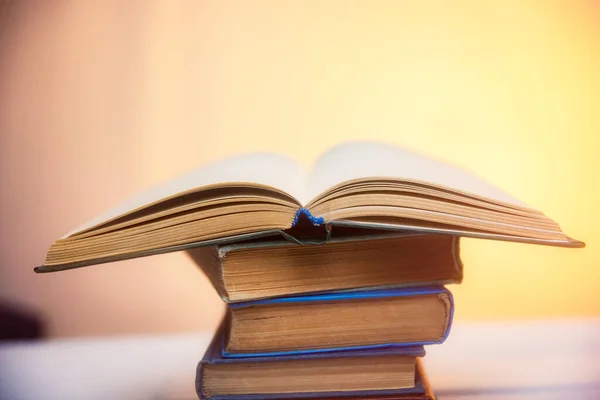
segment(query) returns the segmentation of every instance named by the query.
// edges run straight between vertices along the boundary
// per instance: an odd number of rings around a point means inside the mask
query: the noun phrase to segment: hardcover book
[[[409,398],[426,399],[427,389],[417,368],[417,357],[423,357],[425,352],[422,346],[364,350],[268,357],[236,358],[224,358],[221,353],[224,329],[220,329],[198,366],[196,381],[196,389],[200,399],[223,400],[235,399],[246,400],[270,399],[353,398],[376,398],[380,396],[411,395]]]
[[[228,357],[252,357],[337,351],[344,350],[408,346],[443,343],[449,333],[453,314],[453,301],[451,293],[443,287],[421,287],[414,288],[317,294],[229,304],[223,346],[223,356]]]
[[[461,282],[463,274],[462,264],[459,258],[459,237],[447,235],[412,234],[407,236],[368,240],[331,242],[323,245],[298,245],[285,240],[264,242],[259,241],[204,247],[189,250],[189,254],[205,273],[224,301],[228,303],[317,292],[340,291],[439,285]]]
[[[553,220],[473,175],[451,165],[402,149],[378,143],[351,143],[337,146],[319,158],[310,171],[304,170],[296,161],[280,155],[264,153],[243,155],[216,162],[142,193],[93,219],[54,242],[50,247],[43,266],[36,268],[36,272],[48,272],[208,245],[236,242],[261,237],[283,236],[291,240],[297,240],[290,231],[303,218],[324,229],[323,241],[334,239],[338,229],[348,228],[370,231],[371,236],[391,232],[409,232],[436,233],[580,248],[584,243],[569,238]]]

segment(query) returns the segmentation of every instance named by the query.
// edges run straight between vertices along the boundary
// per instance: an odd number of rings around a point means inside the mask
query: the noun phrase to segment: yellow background
[[[224,308],[206,279],[183,254],[173,254],[47,275],[33,275],[32,267],[43,262],[47,248],[55,238],[139,190],[197,166],[231,154],[259,150],[277,151],[294,156],[308,166],[314,157],[337,142],[354,139],[378,139],[424,152],[466,167],[558,221],[567,233],[588,243],[585,250],[571,250],[474,240],[463,240],[464,284],[451,287],[456,297],[456,320],[600,315],[600,277],[598,239],[599,170],[600,6],[593,2],[554,1],[218,2],[157,2],[140,4],[60,2],[8,6],[4,12],[0,70],[1,264],[0,298],[44,313],[52,335],[62,336],[177,331],[214,328]]]

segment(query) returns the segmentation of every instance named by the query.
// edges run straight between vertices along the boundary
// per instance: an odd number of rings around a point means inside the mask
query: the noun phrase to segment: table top
[[[456,321],[448,339],[443,345],[429,346],[424,360],[433,388],[441,400],[470,399],[509,399],[600,399],[600,319],[538,320],[537,321],[468,323]],[[195,368],[212,336],[211,331],[173,335],[49,340],[42,342],[0,344],[0,398],[13,400],[28,399],[103,399],[151,399],[196,400],[194,389]]]

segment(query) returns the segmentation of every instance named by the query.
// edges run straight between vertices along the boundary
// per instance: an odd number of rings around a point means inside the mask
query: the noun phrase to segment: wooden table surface
[[[570,319],[514,322],[470,323],[456,322],[448,340],[442,345],[428,346],[425,361],[432,385],[441,400],[469,399],[509,399],[600,399],[600,319]],[[171,399],[175,400],[196,399],[193,386],[196,365],[209,342],[211,333],[206,332],[166,336],[152,336],[57,340],[35,343],[0,344],[0,399],[15,400],[28,399],[88,399]]]

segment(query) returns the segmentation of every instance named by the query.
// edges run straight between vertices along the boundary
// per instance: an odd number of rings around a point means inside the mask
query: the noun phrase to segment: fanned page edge
[[[354,181],[386,179],[417,183],[478,197],[509,206],[534,210],[478,177],[454,166],[417,153],[394,146],[375,142],[353,142],[335,146],[319,157],[309,173],[298,162],[291,158],[277,153],[251,153],[227,158],[201,167],[139,193],[128,200],[112,208],[64,235],[61,239],[66,238],[160,203],[180,196],[213,188],[240,185],[255,186],[288,195],[298,203],[299,207],[292,226],[296,225],[300,216],[305,215],[315,226],[326,223],[320,215],[312,215],[307,205],[326,192]],[[473,186],[464,191],[466,184],[442,184],[442,177],[435,177],[437,173],[446,173],[456,181],[460,179],[471,180],[471,184],[480,185],[479,189],[473,190]],[[391,169],[402,167],[398,173],[390,174]],[[434,179],[421,179],[425,176],[434,177]],[[496,192],[496,196],[489,193]]]
[[[304,203],[307,210],[306,214],[315,222],[323,219],[321,215],[311,214],[311,205],[338,188],[349,184],[363,182],[375,183],[379,180],[389,180],[425,186],[444,191],[448,191],[482,201],[543,216],[543,213],[527,205],[473,173],[452,164],[389,144],[375,142],[359,141],[335,146],[317,159],[308,176],[307,185],[307,193],[310,197],[309,203]],[[464,232],[460,229],[437,232],[482,238],[569,247],[584,247],[585,243],[569,238],[559,227],[559,231],[568,239],[563,241],[539,239],[530,240],[526,237],[470,232]],[[373,228],[393,229],[391,223]],[[334,218],[323,222],[336,222]],[[400,225],[396,229],[403,229]],[[545,216],[550,221],[554,221]]]
[[[348,220],[334,220],[326,223],[332,227],[338,226],[386,231],[404,231],[428,234],[447,234],[460,237],[481,239],[502,241],[558,247],[577,248],[585,248],[585,242],[566,236],[567,240],[565,241],[545,239],[540,239],[491,233],[468,231],[458,229],[418,226],[420,225],[394,224]]]
[[[459,229],[431,229],[414,226],[406,226],[395,224],[357,224],[352,221],[339,220],[327,221],[320,215],[313,215],[305,205],[320,183],[313,180],[321,174],[326,175],[328,168],[337,173],[334,177],[327,175],[325,181],[339,178],[343,181],[332,181],[331,185],[324,187],[325,192],[350,181],[344,178],[364,179],[363,175],[385,170],[388,175],[394,165],[403,165],[401,160],[403,155],[434,164],[439,168],[459,171],[459,176],[467,176],[492,187],[476,176],[439,161],[393,146],[374,142],[355,142],[335,146],[320,157],[311,171],[307,172],[300,163],[288,157],[274,153],[254,153],[230,157],[202,167],[143,192],[126,202],[112,209],[63,236],[65,238],[90,228],[171,198],[177,197],[190,191],[201,191],[210,187],[240,184],[249,186],[255,185],[290,196],[298,206],[293,225],[303,216],[315,225],[353,225],[377,230],[398,231],[418,231],[426,233],[440,233],[489,239],[568,247],[584,247],[585,243],[570,238],[566,241],[540,240],[493,234],[466,232]],[[92,261],[52,267],[38,267],[37,272],[47,272],[114,261],[173,251],[190,246],[184,245],[144,252],[144,254],[132,254],[125,257],[110,257]],[[208,245],[217,242],[231,242],[233,237],[226,237],[215,241],[195,242],[191,246]],[[533,210],[516,200],[508,204]],[[439,185],[444,189],[461,192],[456,187]],[[424,180],[419,182],[435,187],[435,183]],[[366,153],[370,154],[366,159],[359,156]],[[376,175],[369,175],[368,179],[376,179]],[[465,194],[478,196],[477,193],[469,192]],[[286,232],[279,231],[284,237]],[[361,169],[365,163],[367,169]],[[397,175],[391,179],[400,179]],[[377,162],[368,164],[369,160]],[[492,201],[500,201],[491,197]],[[252,234],[262,234],[258,231]],[[344,168],[340,168],[341,162]]]
[[[143,191],[85,223],[63,236],[62,239],[103,224],[167,200],[212,187],[224,187],[235,184],[257,185],[262,188],[278,191],[291,197],[301,206],[299,198],[304,197],[307,173],[303,167],[294,159],[277,153],[248,153],[223,159],[195,169]]]
[[[43,273],[56,272],[73,269],[104,264],[138,258],[168,253],[187,250],[199,247],[203,247],[223,244],[236,243],[251,240],[278,237],[283,237],[281,230],[266,230],[252,233],[207,240],[199,242],[195,242],[174,246],[116,256],[109,256],[101,258],[84,261],[70,263],[57,265],[42,265],[34,268],[34,272],[39,273]]]
[[[307,198],[300,199],[305,206],[326,192],[349,181],[364,179],[371,179],[379,177],[423,183],[427,185],[478,196],[497,202],[528,209],[534,210],[509,194],[469,171],[447,162],[393,145],[378,142],[358,141],[343,144],[333,147],[320,156],[313,165],[307,179]]]

